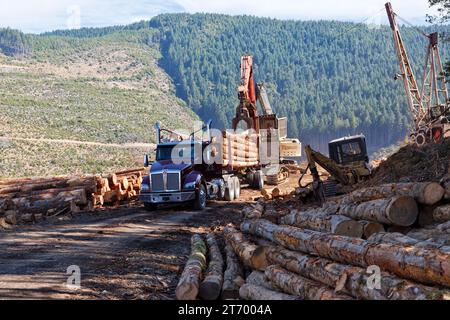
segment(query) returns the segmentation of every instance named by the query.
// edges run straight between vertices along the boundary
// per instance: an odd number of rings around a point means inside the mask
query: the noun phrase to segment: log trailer
[[[213,199],[231,201],[240,197],[241,185],[245,184],[253,188],[260,190],[264,187],[265,177],[263,170],[273,175],[278,175],[280,168],[280,163],[287,160],[282,157],[301,157],[301,143],[296,139],[287,139],[287,122],[285,118],[279,119],[273,112],[263,85],[255,85],[253,77],[253,65],[251,56],[246,55],[241,58],[241,82],[238,89],[239,104],[236,110],[236,115],[232,122],[234,130],[226,130],[215,136],[212,132],[210,120],[202,129],[187,136],[162,128],[159,123],[155,125],[157,146],[156,151],[156,160],[151,166],[148,176],[144,177],[141,188],[140,199],[144,204],[146,209],[151,211],[156,209],[159,204],[192,203],[195,210],[203,210],[206,206],[207,200]],[[268,156],[261,150],[271,150],[273,142],[277,142],[274,154]],[[256,105],[259,100],[264,115],[259,116]],[[144,159],[146,168],[151,164],[147,154]]]
[[[370,165],[367,150],[365,135],[358,135],[356,136],[346,137],[334,140],[329,143],[329,157],[326,156],[319,152],[312,149],[310,145],[305,146],[305,152],[308,162],[308,167],[313,178],[312,189],[315,199],[321,203],[323,203],[326,197],[331,197],[337,195],[337,184],[345,186],[353,185],[369,178],[372,173],[372,166]],[[324,182],[322,182],[317,167],[318,164],[327,171],[331,176]],[[302,188],[308,187],[301,184],[306,172],[299,178],[299,186]]]
[[[445,138],[450,137],[450,102],[442,63],[439,51],[438,42],[439,36],[437,32],[430,34],[420,31],[420,33],[428,39],[428,46],[421,88],[419,87],[403,41],[397,21],[398,16],[393,10],[391,3],[385,5],[391,28],[393,32],[394,42],[400,66],[400,74],[395,75],[395,80],[402,79],[406,93],[409,108],[413,121],[413,128],[410,135],[410,141],[416,145],[421,146],[431,142],[438,142]]]

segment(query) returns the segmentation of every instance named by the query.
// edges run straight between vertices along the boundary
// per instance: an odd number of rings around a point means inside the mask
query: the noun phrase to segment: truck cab
[[[147,155],[144,160],[146,166],[150,167],[148,175],[144,177],[139,198],[144,204],[146,209],[151,211],[157,209],[158,205],[164,204],[185,203],[191,203],[196,210],[203,210],[206,206],[207,200],[215,198],[220,195],[223,188],[223,182],[215,165],[208,165],[202,161],[203,154],[210,141],[196,140],[189,138],[185,139],[166,140],[161,139],[161,131],[163,131],[158,124],[156,124],[158,142],[156,150],[155,161],[150,165]]]

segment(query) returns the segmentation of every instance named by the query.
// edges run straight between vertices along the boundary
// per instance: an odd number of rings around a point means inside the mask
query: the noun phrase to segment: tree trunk
[[[264,273],[265,272],[258,271],[254,271],[246,278],[246,283],[249,284],[262,287],[270,290],[277,291],[267,279]]]
[[[381,199],[394,196],[407,196],[412,197],[419,203],[427,205],[433,205],[439,202],[443,198],[445,191],[438,183],[432,182],[426,182],[422,183],[405,183],[387,184],[380,186],[360,189],[353,192],[342,199],[342,204],[347,204],[358,203]]]
[[[321,213],[309,212],[303,212],[293,213],[281,218],[280,224],[294,226],[300,228],[314,230],[322,232],[353,237],[361,238],[363,234],[363,226],[356,221],[341,215],[329,215]]]
[[[353,204],[341,205],[339,213],[356,220],[365,220],[377,222],[384,224],[391,225],[402,226],[406,227],[414,224],[418,216],[418,205],[412,197],[400,196],[396,196],[392,198],[375,200],[358,204]]]
[[[375,244],[364,240],[327,234],[285,226],[279,226],[263,220],[245,222],[240,226],[243,232],[248,233],[268,239],[289,249],[311,254],[346,264],[351,264],[363,267],[377,265],[383,270],[397,274],[398,276],[429,284],[438,284],[450,287],[450,255],[445,254],[438,250],[431,250],[414,247],[408,247],[392,244]]]
[[[46,192],[48,190],[66,189],[67,190],[84,188],[88,194],[95,193],[97,189],[96,183],[94,177],[72,177],[65,180],[53,180],[33,182],[26,184],[11,185],[5,188],[0,188],[0,195],[6,195],[10,197],[22,197],[25,195],[42,192]]]
[[[206,239],[208,247],[209,256],[209,264],[203,281],[200,286],[199,294],[202,299],[207,300],[217,300],[219,297],[221,292],[223,281],[223,275],[224,261],[215,237],[214,234],[211,233],[207,235]]]
[[[224,281],[222,291],[222,299],[226,300],[229,299],[239,299],[239,290],[241,286],[245,283],[244,276],[243,268],[239,260],[232,247],[227,243],[225,247],[226,255],[227,259],[226,260],[227,267],[224,276]]]
[[[4,221],[9,224],[12,225],[16,225],[18,221],[17,212],[18,211],[10,210],[8,211],[6,211],[4,215]]]
[[[200,235],[194,234],[191,239],[191,254],[188,260],[184,270],[181,276],[178,284],[176,290],[176,296],[177,300],[196,300],[199,290],[200,280],[202,276],[202,273],[205,268],[206,264],[206,246]]]
[[[13,199],[14,202],[18,211],[26,213],[41,213],[45,214],[50,210],[59,210],[65,207],[70,205],[71,202],[73,202],[77,205],[85,206],[88,202],[85,191],[84,189],[78,189],[70,191],[65,191],[58,193],[55,197],[55,193],[46,194],[42,194],[38,196],[33,196]]]
[[[371,274],[365,269],[349,265],[340,264],[330,260],[311,256],[291,251],[278,247],[273,247],[268,250],[267,255],[269,262],[273,264],[277,264],[286,269],[299,275],[319,282],[337,290],[334,291],[350,295],[358,299],[371,300],[414,300],[441,299],[442,295],[439,289],[420,285],[400,278],[394,275],[384,272],[381,275],[380,289],[373,289],[369,288],[370,278]]]
[[[342,294],[336,293],[331,289],[324,285],[315,281],[302,277],[277,266],[273,266],[266,267],[265,275],[276,288],[278,288],[284,292],[295,296],[299,296],[301,299],[314,300],[353,300],[350,296]]]
[[[440,222],[444,223],[448,221],[450,221],[450,204],[445,206],[437,207],[433,212],[433,220],[436,222]]]
[[[450,173],[448,173],[443,179],[442,177],[441,184],[445,190],[445,199],[450,199]]]
[[[224,229],[224,233],[226,241],[232,246],[235,252],[242,262],[247,266],[253,269],[258,270],[264,270],[267,265],[265,254],[265,248],[261,246],[258,246],[248,241],[245,238],[243,234],[233,228],[228,227]]]
[[[241,299],[246,300],[251,300],[262,301],[269,300],[267,301],[279,300],[283,301],[286,300],[301,300],[300,298],[292,295],[285,294],[280,292],[267,289],[263,287],[257,286],[250,284],[244,284],[239,291]]]
[[[428,240],[419,240],[403,234],[399,233],[389,233],[383,232],[374,235],[368,239],[369,242],[378,243],[383,243],[400,244],[406,246],[414,246],[419,248],[430,249],[436,249],[441,251],[446,254],[450,255],[450,246],[441,245],[432,241]]]
[[[264,205],[261,203],[256,203],[256,204],[252,206],[248,206],[243,209],[243,214],[246,220],[247,219],[258,219],[262,217],[264,213]]]
[[[370,221],[369,221],[362,220],[358,222],[362,225],[363,229],[363,238],[366,239],[367,239],[374,234],[385,231],[385,229],[383,225],[379,223]]]

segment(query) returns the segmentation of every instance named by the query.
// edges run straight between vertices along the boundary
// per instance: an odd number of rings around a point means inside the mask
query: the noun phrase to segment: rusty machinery
[[[413,119],[414,127],[410,135],[410,140],[420,146],[432,142],[437,142],[446,137],[450,137],[450,104],[443,67],[439,51],[438,42],[439,37],[437,33],[428,34],[422,31],[419,32],[428,39],[428,46],[422,84],[420,89],[415,76],[397,22],[397,18],[404,20],[397,15],[393,10],[391,3],[385,5],[391,28],[393,32],[395,46],[400,66],[400,74],[396,75],[395,79],[403,79],[404,86],[406,92],[409,110]]]

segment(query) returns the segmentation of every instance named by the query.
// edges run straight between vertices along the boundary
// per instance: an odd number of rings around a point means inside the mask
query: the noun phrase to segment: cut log
[[[369,242],[378,243],[383,243],[400,244],[404,246],[413,246],[418,248],[431,249],[435,249],[440,251],[445,254],[450,255],[450,246],[443,244],[438,243],[431,240],[421,240],[413,238],[409,236],[398,233],[385,233],[381,233],[375,234],[368,239]]]
[[[441,184],[445,190],[445,199],[450,199],[450,173],[449,173],[441,179]]]
[[[221,292],[223,281],[223,275],[224,261],[215,237],[214,234],[211,233],[207,235],[206,240],[208,246],[208,250],[209,264],[206,272],[205,277],[200,286],[199,295],[202,299],[207,300],[217,300],[219,297]]]
[[[438,288],[428,287],[405,280],[386,272],[382,272],[381,277],[380,289],[372,289],[366,284],[369,284],[371,275],[366,269],[350,265],[340,264],[330,260],[311,256],[291,251],[278,247],[271,247],[267,252],[267,256],[270,263],[277,264],[286,269],[299,275],[316,281],[335,289],[336,292],[341,292],[358,299],[369,300],[414,300],[443,299],[443,292]]]
[[[251,243],[245,238],[243,234],[235,229],[227,226],[224,230],[224,235],[226,240],[232,247],[237,255],[244,264],[249,267],[256,270],[264,270],[267,265],[265,254],[265,248]]]
[[[277,291],[273,286],[267,279],[264,273],[260,271],[254,271],[247,277],[246,282],[248,284],[263,287],[270,290]]]
[[[407,183],[387,184],[377,187],[364,188],[355,191],[342,199],[342,204],[347,204],[358,203],[381,199],[394,196],[407,196],[412,197],[419,203],[427,205],[433,205],[439,202],[443,198],[445,191],[442,186],[435,182],[426,182],[422,183]]]
[[[142,168],[144,167],[140,168],[137,168],[126,170],[115,172],[116,175],[119,176],[138,175],[142,175],[146,170],[146,168]]]
[[[203,272],[206,266],[206,246],[200,235],[194,234],[191,239],[191,254],[188,260],[184,270],[181,276],[178,284],[176,290],[176,296],[177,300],[195,300],[199,292],[200,281]]]
[[[345,235],[345,236],[361,238],[363,235],[363,226],[356,221],[341,215],[316,214],[316,210],[308,212],[309,211],[293,213],[281,218],[280,224],[294,226],[300,228],[313,230],[340,235]]]
[[[423,205],[419,205],[419,216],[417,225],[422,228],[426,227],[435,223],[434,219],[433,214],[435,210],[438,206],[437,205],[429,206]]]
[[[4,215],[4,221],[8,224],[12,225],[16,225],[17,224],[18,216],[17,211],[11,210],[7,211],[6,211]]]
[[[263,287],[257,286],[250,284],[244,284],[240,289],[239,294],[240,292],[240,298],[246,300],[266,301],[279,300],[283,301],[286,300],[301,300],[299,297],[267,289]]]
[[[232,247],[227,243],[225,247],[226,255],[226,264],[227,268],[224,274],[224,281],[222,291],[222,299],[226,300],[229,299],[239,299],[239,290],[241,286],[245,283],[244,276],[243,268],[239,260]]]
[[[44,214],[48,211],[53,209],[57,210],[61,209],[69,204],[73,201],[77,205],[87,205],[88,201],[86,195],[85,189],[76,189],[78,190],[66,191],[61,192],[55,196],[53,193],[49,194],[42,194],[38,196],[33,196],[13,199],[18,211],[28,213],[44,213]]]
[[[433,212],[433,220],[436,222],[441,222],[446,223],[444,222],[450,221],[450,205],[444,205],[446,206],[437,207]]]
[[[321,283],[302,277],[277,266],[272,265],[266,268],[265,275],[274,286],[284,292],[295,296],[299,296],[301,299],[314,300],[354,300],[349,296],[344,294],[336,293],[331,289]]]
[[[364,240],[333,235],[286,226],[279,226],[263,220],[245,221],[240,227],[243,232],[262,237],[289,249],[311,254],[326,258],[342,263],[365,267],[373,265],[379,266],[382,270],[394,273],[401,277],[428,284],[438,284],[450,287],[450,255],[442,253],[441,251],[393,244],[375,244]]]
[[[122,189],[122,190],[127,191],[129,187],[128,178],[126,177],[121,177],[120,181]]]
[[[383,225],[379,223],[370,221],[361,220],[358,222],[362,225],[363,229],[363,239],[367,239],[374,234],[385,231],[385,229]]]
[[[255,205],[251,206],[249,206],[243,209],[243,214],[246,220],[247,219],[258,219],[262,217],[264,213],[264,204],[260,203],[256,203]]]
[[[281,190],[281,189],[277,187],[278,188],[274,188],[272,192],[272,198],[277,199],[275,198],[280,198],[285,197],[290,195],[293,190]]]
[[[97,191],[97,187],[95,181],[93,177],[86,178],[84,177],[80,177],[76,178],[72,177],[72,178],[65,180],[51,180],[37,183],[33,183],[20,185],[13,185],[6,188],[0,188],[0,197],[5,195],[12,198],[15,197],[22,197],[26,195],[30,195],[42,193],[49,193],[58,189],[71,190],[84,188],[88,194],[94,193]]]
[[[403,226],[405,227],[413,225],[417,219],[418,215],[418,207],[414,198],[405,196],[396,196],[392,198],[375,200],[358,204],[353,204],[341,205],[339,213],[355,220],[367,220],[389,225]]]

